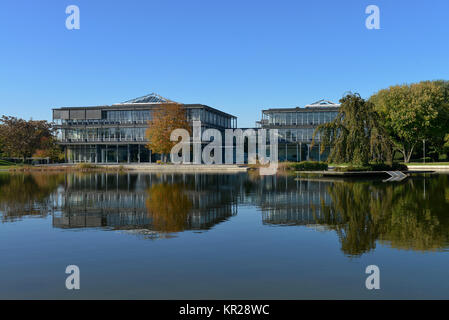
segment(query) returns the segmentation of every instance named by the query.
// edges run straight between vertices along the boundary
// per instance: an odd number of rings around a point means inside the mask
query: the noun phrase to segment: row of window
[[[203,109],[188,109],[187,112],[187,117],[189,121],[195,121],[193,120],[199,121],[218,126],[227,128],[231,128],[235,127],[233,123],[232,122],[231,118]]]
[[[329,122],[333,120],[338,116],[338,112],[332,112],[296,112],[286,113],[282,112],[276,113],[267,113],[264,115],[267,120],[269,125],[317,125]]]
[[[86,120],[82,119],[75,119],[65,120],[55,119],[55,122],[60,125],[88,125],[111,124],[121,124],[146,123],[152,119],[152,110],[111,110],[109,111],[102,111],[102,119],[95,120],[95,119]],[[186,114],[187,120],[191,121],[195,120],[212,125],[227,128],[236,127],[231,118],[203,109],[187,109]]]
[[[303,128],[301,129],[282,129],[278,130],[279,137],[279,141],[282,142],[311,142],[313,138],[314,128]],[[315,141],[320,141],[320,134],[319,131],[315,137]]]
[[[61,141],[137,141],[144,141],[146,128],[88,128],[86,129],[65,129],[61,130],[59,137]],[[279,141],[283,142],[287,141],[289,142],[312,141],[314,130],[313,128],[302,128],[300,129],[282,129],[278,130],[279,137]],[[314,140],[319,141],[320,139],[320,135],[318,132]]]
[[[89,128],[87,129],[66,129],[62,130],[59,136],[61,141],[126,141],[143,141],[145,137],[145,128]]]
[[[124,123],[131,123],[135,121],[147,121],[151,120],[151,111],[149,110],[112,110],[110,111],[102,111],[102,118],[107,120],[108,121],[114,121]]]

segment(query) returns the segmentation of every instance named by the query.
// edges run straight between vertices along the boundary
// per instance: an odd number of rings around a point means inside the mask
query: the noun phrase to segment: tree
[[[380,123],[379,116],[375,111],[372,103],[366,101],[357,94],[350,93],[340,100],[341,106],[337,117],[331,122],[322,124],[316,128],[314,135],[314,139],[319,132],[321,139],[321,153],[330,146],[331,150],[328,160],[331,162],[341,163],[346,162],[357,165],[367,165],[370,161],[383,162],[385,161],[392,162],[391,145],[388,139],[387,133]]]
[[[42,148],[42,142],[54,138],[54,133],[55,131],[52,125],[46,121],[38,121],[30,120],[28,121],[13,117],[3,116],[0,120],[0,140],[3,146],[3,151],[6,156],[11,157],[17,157],[25,159],[27,157],[31,157],[38,149]]]
[[[185,108],[181,104],[173,103],[168,103],[160,105],[160,107],[153,111],[152,118],[146,131],[146,137],[149,142],[146,147],[156,153],[161,154],[164,162],[166,161],[166,155],[170,153],[172,148],[177,142],[170,141],[171,132],[176,129],[184,129],[191,133],[191,128],[187,119]]]
[[[64,155],[63,151],[59,145],[58,146],[56,138],[52,136],[53,137],[42,137],[39,149],[37,149],[33,155],[33,157],[40,158],[48,158],[52,161],[60,162],[64,160]]]
[[[384,125],[396,149],[402,153],[404,158],[404,162],[409,162],[416,145],[424,140],[433,142],[434,146],[443,144],[444,138],[449,126],[449,86],[447,82],[443,81],[426,81],[415,84],[391,86],[387,89],[381,90],[369,99],[375,106],[376,111],[380,114]]]

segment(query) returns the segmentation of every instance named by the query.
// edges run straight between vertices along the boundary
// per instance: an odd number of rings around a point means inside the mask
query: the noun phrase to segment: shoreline
[[[14,173],[25,172],[130,172],[152,172],[175,173],[234,173],[247,172],[250,168],[245,165],[203,165],[188,164],[184,165],[160,164],[88,164],[84,165],[74,164],[53,164],[51,165],[41,165],[31,166],[15,167],[4,169],[0,168],[0,172],[10,172]]]
[[[210,165],[184,164],[180,165],[168,164],[129,164],[56,164],[44,165],[26,166],[8,167],[4,169],[0,167],[0,172],[88,172],[125,172],[129,171],[136,172],[153,172],[176,173],[234,173],[247,172],[253,169],[258,169],[245,164],[234,164]],[[443,165],[433,164],[431,165],[412,165],[408,166],[409,171],[431,171],[435,173],[449,173],[449,165]],[[360,173],[346,172],[339,173],[331,170],[329,171],[295,171],[296,173],[309,174],[320,174],[336,176],[341,176],[360,175]],[[373,174],[370,171],[369,175]],[[285,170],[279,170],[281,172]]]

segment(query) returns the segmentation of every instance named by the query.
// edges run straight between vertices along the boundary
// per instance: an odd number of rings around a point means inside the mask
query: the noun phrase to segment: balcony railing
[[[147,124],[149,120],[118,120],[105,119],[101,120],[70,120],[57,123],[57,125],[64,126],[78,126],[103,125],[121,125],[126,124],[130,125],[137,124]]]
[[[96,142],[144,142],[147,140],[143,137],[132,137],[114,138],[108,137],[98,138],[92,137],[90,138],[58,138],[59,143],[60,142],[75,143],[79,142],[81,143]]]

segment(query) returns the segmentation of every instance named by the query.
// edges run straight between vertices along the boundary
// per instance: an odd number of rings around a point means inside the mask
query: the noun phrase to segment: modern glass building
[[[59,130],[59,142],[64,148],[67,162],[74,163],[82,162],[99,163],[150,163],[160,159],[160,155],[154,154],[144,146],[148,143],[145,137],[145,132],[154,110],[166,103],[174,103],[172,101],[153,93],[148,95],[118,104],[88,107],[66,107],[53,109],[53,119]],[[188,121],[200,120],[202,124],[202,129],[213,128],[223,131],[228,128],[236,128],[238,119],[234,116],[208,106],[200,104],[183,104],[186,110]]]
[[[312,146],[313,133],[317,126],[324,123],[329,122],[336,118],[340,105],[327,100],[321,100],[314,103],[307,105],[303,108],[275,108],[262,111],[262,120],[257,123],[259,127],[266,129],[278,129],[279,137],[279,147],[278,151],[279,161],[303,161],[307,160],[324,161],[328,155],[328,150],[320,155],[320,138],[318,134],[315,140],[315,144]]]

